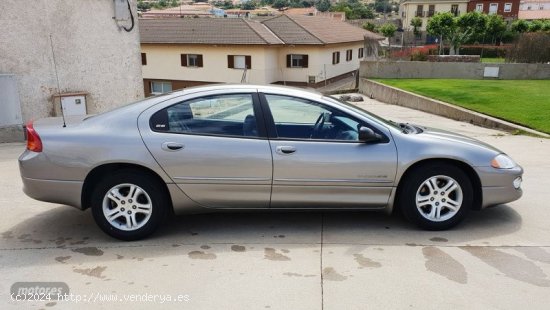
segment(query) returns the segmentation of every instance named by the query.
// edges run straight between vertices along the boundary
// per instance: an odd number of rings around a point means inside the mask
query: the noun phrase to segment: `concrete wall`
[[[95,113],[107,110],[120,105],[143,98],[139,37],[137,24],[130,33],[120,29],[112,18],[114,14],[114,0],[92,0],[84,1],[62,0],[35,0],[31,1],[9,0],[1,0],[0,8],[0,74],[12,74],[16,76],[23,122],[36,118],[53,116],[55,110],[52,95],[61,92],[88,92],[87,101],[88,113]],[[50,40],[51,35],[59,80],[58,89]],[[132,12],[136,15],[136,1],[132,0]],[[130,25],[129,21],[120,24]]]
[[[499,67],[499,73],[498,79],[550,79],[550,64],[497,64],[475,63],[455,63],[433,62],[404,61],[400,62],[381,61],[362,61],[360,68],[360,77],[365,78],[430,78],[483,79],[485,67]]]
[[[0,118],[0,127],[12,125],[17,125],[22,123],[22,118],[20,105],[19,98],[19,93],[17,89],[17,83],[15,75],[10,75],[0,74],[0,105],[1,109]]]

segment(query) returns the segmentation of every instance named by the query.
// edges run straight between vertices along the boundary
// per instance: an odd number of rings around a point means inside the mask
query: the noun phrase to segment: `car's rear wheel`
[[[141,239],[153,233],[161,224],[167,213],[167,198],[163,187],[148,175],[135,170],[122,170],[106,176],[97,184],[92,196],[92,213],[97,224],[104,232],[115,238],[128,241]]]
[[[409,175],[402,185],[403,187],[400,191],[399,206],[407,219],[424,229],[431,230],[443,230],[451,228],[463,220],[471,206],[473,201],[473,191],[472,184],[468,176],[458,167],[444,163],[434,163],[415,168]]]

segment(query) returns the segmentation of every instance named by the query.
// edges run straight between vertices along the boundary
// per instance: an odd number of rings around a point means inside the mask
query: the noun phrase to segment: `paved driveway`
[[[495,145],[511,155],[525,167],[524,197],[519,201],[471,214],[465,222],[452,231],[440,232],[419,231],[399,217],[372,213],[302,213],[193,215],[175,218],[149,240],[127,243],[110,239],[96,227],[89,211],[83,212],[67,207],[34,201],[22,194],[16,159],[25,147],[21,144],[0,144],[0,273],[0,309],[21,308],[74,309],[111,308],[124,305],[136,309],[164,308],[185,309],[453,309],[548,309],[550,286],[550,223],[548,193],[550,186],[550,140],[508,134],[369,100],[362,104],[373,112],[395,120],[431,125],[464,133]],[[61,281],[67,283],[73,295],[69,301],[14,302],[9,299],[10,286],[16,281]]]

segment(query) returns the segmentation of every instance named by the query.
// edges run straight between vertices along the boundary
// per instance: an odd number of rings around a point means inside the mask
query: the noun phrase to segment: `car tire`
[[[431,163],[414,168],[405,180],[399,192],[398,203],[401,210],[404,215],[409,221],[426,230],[445,230],[453,227],[463,220],[471,207],[473,202],[473,190],[472,183],[467,175],[463,170],[456,166],[445,163]]]
[[[147,237],[157,230],[166,217],[169,206],[168,199],[165,188],[148,174],[135,170],[120,170],[106,176],[98,183],[93,192],[91,202],[92,214],[98,226],[107,234],[118,239],[128,241],[138,240]]]

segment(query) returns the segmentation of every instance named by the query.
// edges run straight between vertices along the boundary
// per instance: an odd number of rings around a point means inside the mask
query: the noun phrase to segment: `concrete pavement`
[[[439,232],[419,231],[400,217],[374,213],[292,213],[218,214],[183,216],[171,220],[156,234],[147,240],[129,243],[115,240],[102,233],[96,226],[89,211],[83,212],[68,207],[34,201],[22,194],[16,159],[23,150],[24,144],[0,144],[0,272],[0,309],[32,308],[57,309],[109,309],[119,305],[139,309],[161,308],[176,309],[470,309],[547,309],[550,289],[550,220],[546,195],[550,184],[550,140],[509,134],[454,121],[417,111],[368,100],[359,105],[384,117],[457,131],[495,145],[509,154],[525,168],[524,197],[518,201],[478,212],[472,212],[466,221],[451,231]],[[10,299],[10,286],[17,281],[59,281],[67,283],[74,297],[72,301],[17,302]],[[145,301],[147,294],[158,296],[155,301]]]

